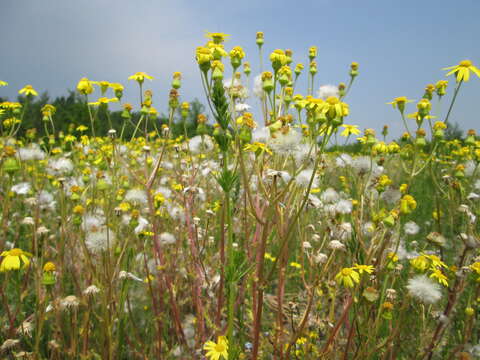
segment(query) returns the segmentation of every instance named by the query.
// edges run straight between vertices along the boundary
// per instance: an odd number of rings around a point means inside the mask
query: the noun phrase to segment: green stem
[[[453,97],[448,110],[444,123],[448,126],[448,120],[452,109],[456,99],[458,93],[462,83],[463,83],[463,80],[457,84],[457,85],[455,89]]]

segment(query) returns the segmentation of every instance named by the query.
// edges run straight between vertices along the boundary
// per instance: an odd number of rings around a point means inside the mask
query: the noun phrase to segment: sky
[[[29,83],[40,92],[47,91],[52,96],[66,95],[82,77],[123,83],[126,87],[124,100],[138,104],[138,85],[126,78],[139,70],[156,77],[148,86],[154,93],[154,104],[161,112],[166,110],[172,73],[179,70],[183,75],[181,98],[185,102],[196,98],[206,103],[194,54],[196,46],[205,45],[205,31],[231,33],[226,49],[239,45],[243,47],[252,66],[252,76],[259,72],[258,50],[255,41],[256,31],[263,31],[265,35],[264,56],[266,62],[270,52],[278,48],[293,50],[293,61],[308,64],[308,48],[313,45],[318,47],[318,71],[314,87],[348,81],[349,64],[353,61],[360,63],[359,74],[346,100],[352,113],[344,122],[379,131],[388,124],[392,135],[397,135],[404,130],[398,113],[385,103],[398,96],[419,100],[422,96],[426,85],[445,78],[444,68],[467,58],[480,67],[480,41],[479,0],[402,0],[322,0],[297,2],[278,0],[213,1],[209,0],[0,0],[0,42],[2,49],[0,60],[0,79],[8,82],[9,86],[0,88],[0,97],[15,98],[19,89]],[[476,77],[462,86],[450,121],[459,123],[463,129],[479,128],[480,79]],[[453,90],[454,78],[450,77],[449,93],[439,106],[433,101],[433,109],[440,108],[445,115]],[[252,96],[247,102],[255,108],[260,105]],[[406,111],[415,112],[415,102]],[[300,86],[299,93],[306,93]]]

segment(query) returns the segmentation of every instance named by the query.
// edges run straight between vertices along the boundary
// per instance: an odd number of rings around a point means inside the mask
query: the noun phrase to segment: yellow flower
[[[214,43],[218,44],[222,43],[230,37],[231,35],[223,33],[218,33],[206,32],[205,36],[207,37],[205,38],[211,39]]]
[[[248,151],[255,152],[260,151],[260,153],[266,152],[271,155],[272,155],[272,151],[268,148],[266,144],[258,142],[255,142],[251,144],[246,144],[244,147],[244,151]]]
[[[448,278],[438,269],[432,269],[432,273],[430,274],[430,278],[436,279],[439,283],[445,286],[448,286]]]
[[[336,275],[335,280],[341,285],[352,288],[355,284],[360,282],[360,277],[358,272],[356,272],[354,268],[344,268]]]
[[[272,64],[273,70],[278,71],[282,66],[287,65],[288,59],[284,51],[280,49],[276,49],[270,54],[269,58]]]
[[[207,71],[210,67],[210,63],[214,58],[212,51],[207,47],[197,47],[196,52],[196,60],[198,64],[202,67],[202,65],[204,66]]]
[[[88,104],[92,106],[98,106],[103,104],[107,104],[111,102],[117,102],[119,101],[118,98],[111,98],[101,97],[95,102],[89,102]]]
[[[270,253],[266,252],[264,256],[264,258],[273,262],[276,260],[276,257],[272,256]]]
[[[124,86],[122,84],[118,83],[109,83],[109,87],[110,87],[115,91],[122,91],[124,90]]]
[[[372,265],[361,265],[355,264],[355,266],[353,268],[359,272],[361,274],[363,274],[364,271],[369,274],[371,274],[373,272],[374,268]]]
[[[132,75],[127,79],[130,80],[134,80],[141,84],[143,83],[145,79],[153,80],[154,78],[144,72],[137,72],[133,75]]]
[[[384,188],[385,187],[392,184],[392,180],[386,175],[381,175],[378,179],[378,183],[380,186]]]
[[[28,267],[30,262],[28,258],[33,255],[29,253],[22,250],[18,248],[15,248],[8,251],[3,251],[0,255],[3,259],[0,265],[0,272],[15,270]]]
[[[447,268],[447,266],[438,256],[434,255],[428,255],[422,254],[425,255],[431,262],[432,268],[436,268],[440,267]]]
[[[292,262],[291,261],[290,266],[295,268],[300,269],[302,268],[301,264],[300,264],[296,262]]]
[[[398,262],[399,259],[396,253],[392,252],[389,252],[387,255],[387,259],[391,260],[390,261],[394,263]]]
[[[359,130],[357,125],[350,125],[344,124],[341,126],[345,128],[344,129],[341,133],[340,135],[346,137],[350,136],[351,134],[358,135],[362,132]]]
[[[241,46],[236,46],[230,51],[229,55],[231,58],[235,58],[242,59],[245,57],[245,53]]]
[[[444,122],[438,121],[436,123],[435,121],[434,127],[433,125],[434,130],[443,130],[447,128],[447,126]]]
[[[375,144],[372,148],[373,151],[377,154],[387,153],[389,149],[387,144],[384,143],[386,142],[381,141],[377,143],[375,143]]]
[[[107,81],[92,81],[92,83],[99,86],[101,90],[102,94],[103,94],[107,91],[111,84]]]
[[[474,271],[478,275],[479,275],[478,279],[477,277],[477,281],[479,281],[480,283],[480,262],[476,262],[471,265],[470,264],[470,269]]]
[[[210,360],[216,360],[223,359],[227,360],[228,358],[228,341],[225,336],[219,336],[216,343],[212,341],[207,341],[204,346],[203,348],[206,352],[207,350],[206,357]]]
[[[27,85],[19,91],[19,94],[24,94],[26,96],[32,95],[33,96],[38,96],[37,90],[33,89],[32,85]]]
[[[46,272],[52,272],[56,270],[55,264],[51,262],[48,262],[44,264],[43,271]]]
[[[239,125],[243,125],[247,127],[248,128],[253,129],[257,127],[257,125],[255,121],[253,120],[253,116],[251,113],[247,112],[246,111],[243,115],[237,118],[236,123]]]
[[[93,93],[94,89],[92,85],[92,83],[89,79],[84,77],[85,78],[81,78],[77,85],[77,91],[81,93],[82,94],[87,95]]]
[[[427,256],[423,255],[421,255],[411,260],[410,261],[411,265],[418,270],[423,271],[424,271],[430,266],[430,262]]]
[[[296,344],[301,345],[305,344],[307,342],[307,338],[303,337],[299,337],[296,342]]]
[[[415,100],[408,99],[404,96],[400,96],[402,97],[397,97],[391,102],[390,102],[386,104],[390,104],[394,107],[392,108],[398,108],[402,114],[405,108],[405,104],[408,103],[412,102]]]
[[[471,265],[470,264],[470,268],[478,274],[480,275],[480,262],[476,262]]]
[[[9,84],[7,82],[0,80],[0,86],[6,86]]]
[[[206,48],[210,51],[212,55],[215,60],[219,60],[223,57],[225,57],[229,54],[224,50],[224,48],[223,44],[219,43],[218,44],[211,41],[207,42],[207,43],[205,47]]]
[[[408,214],[415,210],[417,206],[417,202],[416,201],[412,196],[407,194],[407,195],[402,196],[404,197],[400,200],[400,210],[402,214]]]
[[[404,194],[407,192],[408,188],[408,184],[403,183],[403,184],[400,185],[399,189],[403,195]]]
[[[423,119],[435,119],[436,117],[437,116],[428,115],[422,116],[417,112],[413,112],[415,113],[408,114],[407,117],[413,119],[415,119],[417,121],[421,121]]]
[[[43,106],[41,110],[42,115],[49,117],[51,117],[56,111],[56,107],[50,104],[47,104]]]
[[[459,82],[463,81],[468,82],[470,77],[470,71],[474,72],[479,78],[480,76],[480,70],[476,67],[473,64],[470,60],[462,60],[458,65],[452,66],[445,68],[442,69],[445,70],[452,70],[446,74],[448,76],[452,74],[456,74],[456,81]]]
[[[84,214],[85,210],[85,208],[84,207],[80,205],[76,205],[72,210],[74,214],[80,215]]]
[[[337,97],[329,96],[323,104],[321,112],[326,115],[327,118],[331,120],[344,117],[344,116],[348,116],[349,112],[349,108],[347,104],[340,101]]]
[[[448,85],[448,81],[446,80],[439,80],[435,85],[437,94],[438,96],[442,96],[446,94],[446,89]]]

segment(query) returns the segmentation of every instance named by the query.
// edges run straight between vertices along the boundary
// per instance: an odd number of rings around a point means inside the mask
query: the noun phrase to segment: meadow
[[[256,36],[261,66],[260,75],[254,76],[241,46],[226,50],[226,33],[207,33],[208,42],[194,51],[207,103],[204,112],[193,112],[191,104],[181,100],[182,73],[173,73],[170,93],[155,95],[147,88],[152,76],[140,71],[128,78],[128,86],[139,88],[138,104],[123,103],[124,84],[81,78],[75,89],[80,100],[77,123],[67,123],[53,104],[43,104],[39,112],[41,128],[27,127],[37,92],[30,84],[19,91],[21,101],[0,101],[0,355],[6,359],[467,359],[480,358],[480,241],[478,235],[480,142],[473,128],[455,139],[449,136],[450,118],[464,82],[478,81],[480,71],[469,59],[439,71],[439,80],[419,90],[424,96],[415,100],[402,96],[377,106],[390,106],[406,130],[396,141],[387,142],[388,125],[379,131],[350,124],[349,96],[355,96],[355,79],[362,74],[360,65],[354,61],[345,73],[346,83],[315,87],[317,47],[308,48],[308,64],[292,64],[292,51],[277,49],[265,57],[263,32]],[[111,103],[121,103],[122,109],[112,121]],[[161,119],[155,104],[168,105],[168,114]],[[307,77],[307,89],[300,89],[296,80]],[[250,112],[253,103],[260,107]]]

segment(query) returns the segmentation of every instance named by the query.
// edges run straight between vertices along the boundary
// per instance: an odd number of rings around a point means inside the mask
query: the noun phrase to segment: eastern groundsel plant
[[[393,106],[406,130],[396,141],[387,142],[389,126],[362,129],[351,123],[356,111],[348,105],[362,66],[352,61],[337,85],[324,84],[315,58],[320,50],[314,45],[298,56],[289,49],[276,49],[264,55],[266,38],[262,32],[255,34],[260,67],[256,69],[241,46],[228,46],[229,34],[206,33],[206,41],[192,52],[197,63],[208,111],[195,114],[196,121],[189,123],[195,107],[181,98],[182,73],[172,74],[170,91],[159,98],[149,88],[150,82],[159,80],[144,72],[135,72],[128,83],[140,97],[137,105],[124,102],[124,84],[81,78],[76,87],[87,120],[64,131],[55,105],[41,104],[42,129],[24,129],[27,111],[39,94],[30,84],[19,90],[19,101],[0,102],[0,305],[0,355],[9,359],[472,359],[480,355],[480,246],[478,217],[480,213],[480,144],[474,128],[458,139],[448,138],[449,118],[463,83],[477,80],[480,72],[469,59],[447,69],[446,78],[426,85],[415,94],[379,101]],[[121,126],[111,120],[113,108],[120,107]],[[162,118],[155,106],[162,107],[162,99],[168,114]],[[438,111],[441,101],[449,103],[445,114]]]

